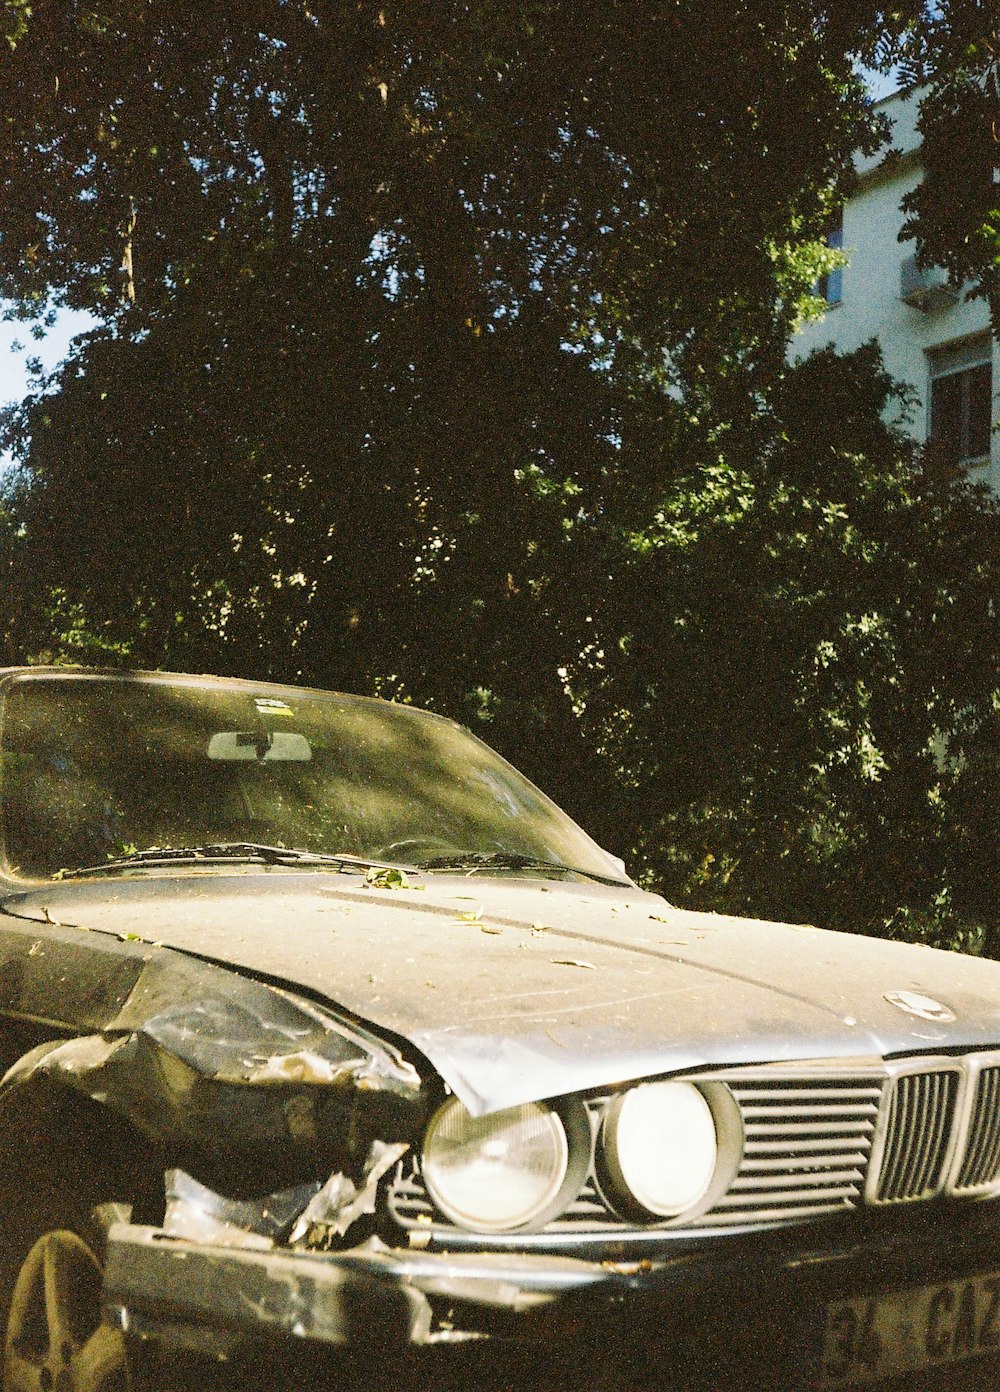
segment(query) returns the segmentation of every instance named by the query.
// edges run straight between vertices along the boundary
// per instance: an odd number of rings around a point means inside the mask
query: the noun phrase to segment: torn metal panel
[[[162,951],[144,965],[131,994],[104,1033],[47,1042],[21,1060],[7,1076],[7,1087],[43,1075],[125,1116],[175,1164],[228,1193],[259,1193],[340,1170],[361,1180],[370,1144],[378,1137],[414,1139],[422,1127],[428,1103],[416,1070],[390,1047],[370,1040],[319,1008],[266,985]],[[144,1011],[164,1003],[168,985],[177,983],[179,1000],[143,1019]]]
[[[10,912],[10,900],[0,913],[0,1015],[76,1034],[98,1031],[113,1034],[140,1029],[202,1074],[220,1081],[262,1086],[295,1083],[339,1085],[349,1072],[356,1085],[372,1091],[387,1090],[409,1098],[420,1086],[419,1075],[392,1046],[303,1000],[295,1002],[287,993],[214,964],[127,936],[60,922],[46,907],[44,934]]]
[[[344,1235],[358,1218],[375,1213],[379,1181],[409,1149],[409,1145],[403,1142],[390,1144],[376,1140],[371,1146],[364,1168],[360,1187],[342,1173],[336,1173],[312,1196],[291,1230],[290,1241],[305,1240],[307,1247],[328,1248]]]
[[[181,1169],[170,1169],[164,1175],[166,1204],[163,1231],[171,1237],[209,1245],[253,1247],[266,1251],[287,1234],[301,1213],[320,1189],[319,1181],[315,1181],[250,1200],[233,1200],[217,1193]]]
[[[96,1035],[39,1046],[7,1075],[7,1088],[45,1077],[121,1114],[162,1150],[166,1158],[230,1192],[257,1192],[350,1164],[351,1158],[342,1127],[323,1125],[316,1096],[291,1088],[252,1089],[209,1080],[141,1032],[112,1038]]]
[[[229,978],[227,998],[209,997],[165,1009],[141,1022],[141,1032],[203,1076],[222,1083],[263,1087],[302,1083],[336,1087],[350,1081],[372,1091],[386,1090],[408,1098],[420,1087],[417,1071],[382,1046],[368,1046],[359,1036],[319,1013],[307,1013],[284,994],[251,981]],[[126,1008],[110,1028],[119,1028],[129,1012]]]
[[[251,1199],[234,1199],[218,1193],[178,1167],[167,1170],[164,1177],[166,1208],[162,1231],[170,1237],[206,1245],[246,1247],[265,1250],[284,1240],[294,1243],[304,1239],[308,1247],[328,1248],[346,1233],[359,1217],[375,1214],[379,1182],[409,1148],[408,1142],[389,1143],[373,1141],[357,1184],[340,1170],[322,1184],[315,1180]]]

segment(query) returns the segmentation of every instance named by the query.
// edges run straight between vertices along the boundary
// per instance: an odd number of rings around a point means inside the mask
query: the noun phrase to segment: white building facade
[[[965,467],[971,479],[986,482],[1000,494],[1000,346],[991,335],[988,304],[950,291],[942,270],[917,271],[914,259],[915,242],[896,240],[904,219],[899,202],[921,179],[920,139],[916,129],[919,94],[911,91],[886,98],[878,107],[892,122],[891,153],[858,161],[858,185],[843,209],[843,227],[831,229],[830,245],[840,244],[850,260],[841,270],[826,278],[820,288],[829,306],[822,320],[805,325],[791,344],[794,357],[832,342],[839,351],[849,351],[877,337],[888,372],[913,389],[918,399],[908,428],[918,440],[928,441],[948,459]]]

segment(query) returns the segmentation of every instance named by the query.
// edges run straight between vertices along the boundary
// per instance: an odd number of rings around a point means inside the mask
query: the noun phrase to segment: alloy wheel
[[[129,1392],[130,1384],[123,1336],[103,1321],[101,1303],[102,1267],[96,1255],[82,1238],[70,1230],[53,1230],[43,1235],[29,1251],[20,1269],[11,1299],[3,1362],[3,1392]]]

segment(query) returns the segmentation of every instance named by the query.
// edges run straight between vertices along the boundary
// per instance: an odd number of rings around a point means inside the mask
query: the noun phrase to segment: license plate
[[[838,1301],[827,1307],[818,1385],[820,1389],[846,1388],[1000,1349],[1000,1272],[870,1297]]]

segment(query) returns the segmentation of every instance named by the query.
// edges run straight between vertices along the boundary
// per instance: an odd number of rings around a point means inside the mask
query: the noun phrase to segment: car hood
[[[8,896],[1,907],[19,918],[110,934],[192,954],[312,993],[417,1047],[474,1113],[670,1071],[805,1058],[852,1058],[982,1047],[1000,1042],[1000,964],[931,949],[792,925],[682,911],[641,890],[547,882],[534,877],[427,875],[418,890],[368,887],[357,876],[254,869],[245,873],[198,870],[59,884]],[[908,1015],[886,997],[901,991],[934,997],[955,1019],[927,1020]]]

